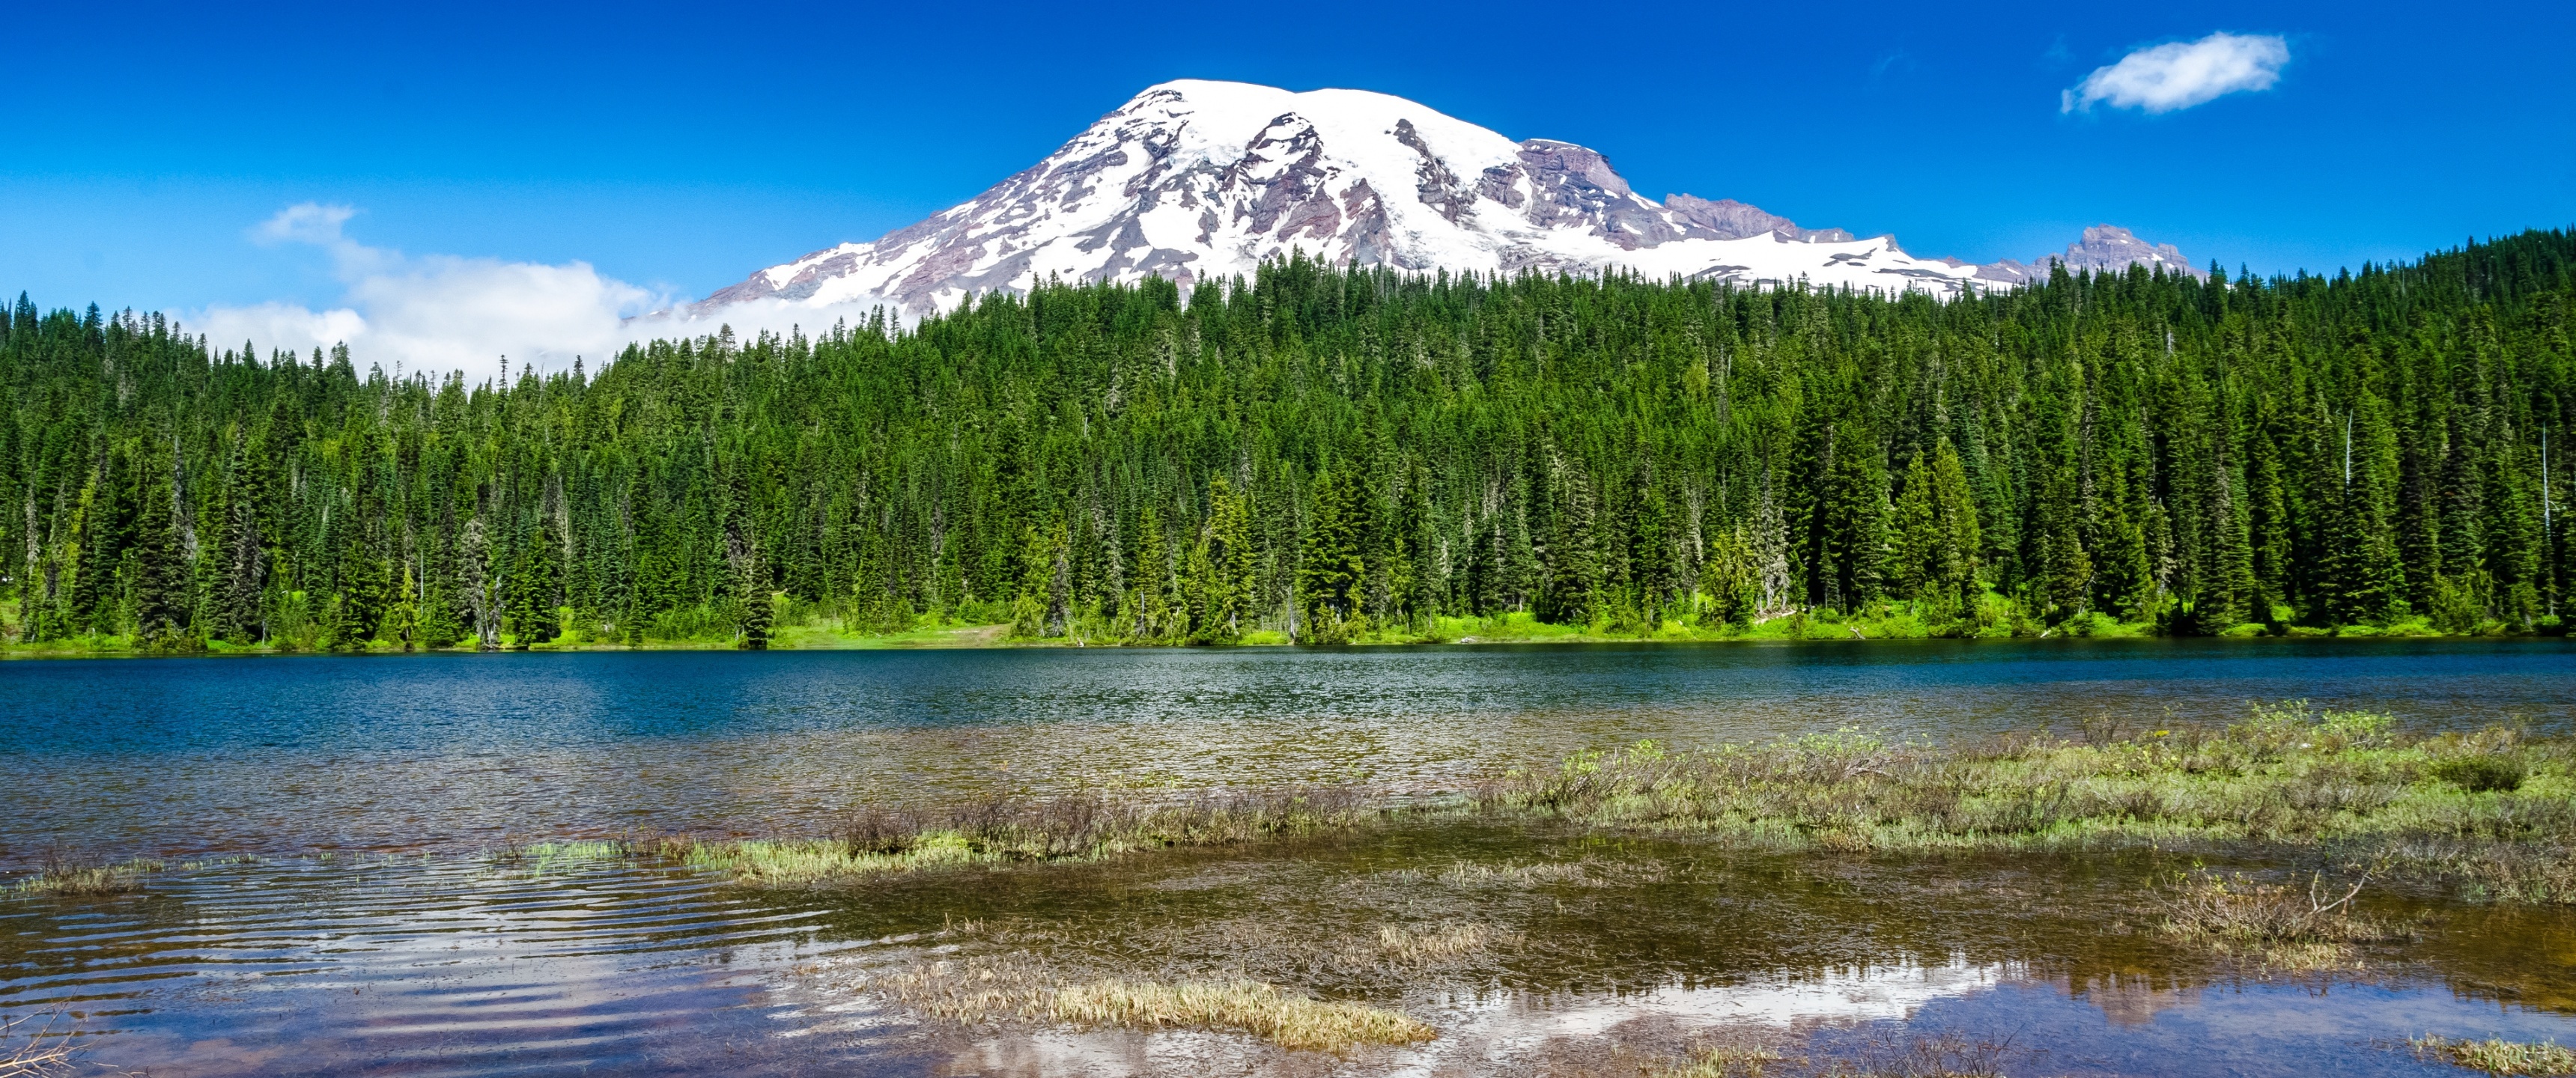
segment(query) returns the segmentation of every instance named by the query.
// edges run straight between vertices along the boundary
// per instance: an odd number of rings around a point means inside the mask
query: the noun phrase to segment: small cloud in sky
[[[2240,35],[2218,32],[2192,42],[2175,42],[2134,51],[2113,64],[2097,68],[2077,87],[2061,92],[2061,112],[2089,111],[2097,102],[2117,108],[2137,108],[2154,115],[2200,105],[2228,93],[2265,90],[2273,86],[2290,57],[2285,38],[2275,35]]]
[[[745,338],[761,330],[826,329],[837,319],[862,323],[874,304],[852,303],[817,306],[781,303],[729,306],[718,315],[694,316],[670,296],[601,274],[585,261],[552,264],[442,255],[413,256],[364,244],[344,233],[355,208],[307,202],[287,208],[247,231],[253,242],[307,244],[327,251],[345,292],[340,305],[323,310],[283,302],[213,307],[183,316],[183,321],[219,349],[249,341],[260,354],[280,348],[302,353],[346,343],[357,363],[424,372],[462,371],[473,381],[498,373],[505,354],[514,366],[563,369],[577,356],[604,363],[630,342],[716,332],[722,323]]]
[[[343,225],[357,213],[353,207],[306,202],[285,209],[250,230],[251,237],[264,245],[292,242],[326,245],[342,241]]]

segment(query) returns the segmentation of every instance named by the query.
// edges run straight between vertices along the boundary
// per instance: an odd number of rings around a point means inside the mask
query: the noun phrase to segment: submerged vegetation
[[[735,644],[898,637],[934,626],[1007,623],[1021,639],[1114,643],[1334,642],[1569,632],[1597,636],[2556,632],[2572,558],[2563,509],[2576,368],[2567,328],[2576,237],[2551,230],[2325,278],[2101,273],[1956,300],[1611,279],[1413,277],[1287,261],[1248,281],[1042,287],[901,328],[880,321],[778,336],[660,342],[477,385],[376,368],[343,349],[301,357],[194,337],[160,317],[39,310],[22,296],[0,326],[0,622],[16,642],[59,648],[379,648]]]
[[[674,837],[619,843],[541,844],[508,851],[509,863],[543,866],[551,861],[611,852],[662,859],[762,887],[804,886],[933,869],[1095,861],[1141,851],[1230,844],[1284,836],[1351,829],[1383,817],[1389,810],[1368,805],[1357,790],[1335,789],[1196,798],[1161,804],[1120,803],[1090,794],[1038,801],[999,797],[932,811],[898,811],[869,807],[850,812],[830,837],[705,841]]]
[[[933,810],[853,809],[830,836],[738,840],[654,839],[608,844],[540,845],[507,852],[510,861],[543,871],[548,860],[608,853],[661,859],[765,887],[804,887],[931,870],[1091,862],[1155,850],[1225,845],[1462,816],[1695,838],[1742,850],[1904,854],[2156,850],[2174,854],[2322,854],[2362,876],[2444,885],[2471,900],[2576,905],[2576,747],[2497,726],[2472,733],[2408,735],[2382,714],[2315,710],[2297,702],[2255,707],[2247,720],[2214,729],[2187,725],[2124,732],[2105,718],[2068,737],[2042,733],[1947,747],[1898,743],[1850,730],[1688,750],[1650,742],[1578,753],[1555,767],[1509,771],[1460,796],[1388,803],[1352,788],[1199,797],[1171,802],[1119,802],[1093,793],[1039,801],[1004,796]],[[2177,934],[2261,947],[2368,940],[2380,928],[2351,920],[2348,902],[2293,909],[2314,896],[2242,877],[2202,876],[2170,893]],[[1580,883],[1598,867],[1589,861],[1449,866],[1441,879],[1456,886]]]
[[[2576,1052],[2552,1042],[2514,1042],[2498,1039],[2476,1040],[2457,1039],[2428,1034],[2409,1042],[2419,1056],[2435,1059],[2461,1067],[2501,1076],[2553,1076],[2576,1075]]]
[[[1111,978],[1071,983],[1054,981],[1042,967],[1028,962],[955,962],[941,961],[875,979],[869,987],[936,1017],[962,1023],[985,1023],[1014,1017],[1078,1026],[1147,1029],[1190,1027],[1240,1030],[1290,1049],[1343,1052],[1360,1045],[1399,1045],[1434,1039],[1433,1028],[1399,1011],[1349,1002],[1319,1000],[1250,980],[1194,980],[1169,983]]]
[[[1451,1035],[1431,994],[1465,986],[1536,990],[1692,978],[1711,938],[1754,965],[1890,952],[1917,963],[2014,952],[2033,938],[2086,937],[2057,951],[2070,983],[2170,973],[2332,979],[2403,969],[2471,930],[2556,917],[2535,909],[2427,909],[2430,896],[2531,904],[2576,902],[2571,746],[2502,727],[2460,734],[2412,735],[2382,716],[2289,705],[2267,706],[2226,727],[2082,728],[1946,746],[1902,744],[1847,731],[1693,749],[1641,743],[1502,776],[1458,796],[1401,800],[1352,789],[1127,802],[1096,795],[851,811],[823,833],[756,841],[646,837],[514,845],[490,855],[491,877],[544,880],[635,867],[786,891],[761,905],[821,902],[857,911],[870,946],[819,959],[808,971],[831,993],[863,992],[951,1024],[1233,1031],[1280,1050],[1356,1053]],[[1601,1073],[1819,1075],[1994,1074],[2002,1048],[1955,1041],[1872,1047],[1766,1041],[1722,1049],[1665,1037]],[[2442,1042],[2418,1050],[2493,1061],[2544,1058]]]
[[[114,863],[79,856],[59,849],[46,852],[36,873],[12,885],[11,889],[23,894],[47,894],[69,896],[96,896],[128,893],[141,890],[146,875],[166,869],[165,863],[156,859],[138,858]]]
[[[1869,851],[2293,848],[2325,848],[2394,873],[2448,880],[2475,897],[2550,903],[2576,902],[2576,782],[2567,744],[2527,739],[2510,727],[2424,737],[2405,735],[2384,715],[2311,710],[2296,704],[2260,707],[2245,721],[2214,730],[2191,726],[2123,732],[2107,720],[2089,723],[2078,737],[2031,736],[1949,748],[1896,744],[1852,731],[1684,752],[1650,742],[1573,757],[1558,768],[1515,773],[1483,788],[1479,799],[1495,809],[1549,813],[1587,824],[1706,834],[1757,848]]]
[[[2247,720],[2214,729],[2184,725],[2126,732],[2101,719],[2070,736],[2024,735],[1953,746],[1896,743],[1851,730],[1686,750],[1651,742],[1579,753],[1553,767],[1508,771],[1460,795],[1391,801],[1354,787],[1126,803],[1091,793],[1040,801],[1003,796],[934,810],[854,809],[830,835],[741,840],[674,837],[508,850],[508,863],[533,869],[584,855],[633,856],[722,874],[745,886],[802,888],[931,871],[1099,862],[1142,853],[1466,819],[1598,833],[1642,833],[1757,852],[1910,855],[2148,851],[2188,858],[2216,856],[2333,865],[2345,882],[2326,895],[2320,877],[2293,886],[2242,875],[2193,874],[2160,893],[2168,929],[2179,938],[2281,958],[2301,946],[2320,962],[2345,944],[2402,936],[2405,928],[2357,919],[2349,902],[2367,880],[2441,887],[2468,901],[2576,905],[2576,747],[2500,725],[2471,733],[2406,734],[2384,715],[2316,710],[2294,702],[2254,708]],[[1591,860],[1408,867],[1396,874],[1449,887],[1587,886],[1634,870]]]

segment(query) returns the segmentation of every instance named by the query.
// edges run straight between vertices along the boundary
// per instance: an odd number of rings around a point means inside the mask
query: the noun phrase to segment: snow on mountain
[[[1888,235],[1863,240],[1839,229],[1811,230],[1742,203],[1672,195],[1660,203],[1636,195],[1599,152],[1539,138],[1519,142],[1398,97],[1355,90],[1296,92],[1240,83],[1182,80],[1151,87],[1038,163],[965,203],[869,243],[845,243],[760,272],[696,305],[696,315],[747,302],[820,307],[884,301],[917,318],[994,290],[1023,291],[1042,280],[1127,282],[1158,274],[1182,285],[1243,275],[1294,249],[1333,263],[1506,274],[1526,269],[1591,274],[1613,269],[1753,285],[1792,283],[1943,295],[2027,278],[2034,270],[2009,261],[1992,267],[1911,257]],[[2180,266],[2180,255],[2105,226],[2068,251],[2070,267],[2120,257],[2128,243]]]
[[[2208,271],[2194,268],[2173,244],[2149,244],[2124,227],[2102,224],[2086,228],[2077,242],[2069,245],[2063,254],[2043,254],[2028,265],[2009,259],[1979,267],[1977,277],[2010,285],[2046,279],[2050,263],[2063,263],[2069,272],[2125,271],[2131,264],[2142,264],[2206,279]]]

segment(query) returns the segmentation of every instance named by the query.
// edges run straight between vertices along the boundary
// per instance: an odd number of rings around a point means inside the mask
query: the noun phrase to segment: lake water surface
[[[1402,792],[1450,789],[1477,772],[1648,737],[1692,745],[1855,726],[1899,737],[1946,740],[2110,717],[2127,725],[2234,721],[2254,702],[2307,699],[2320,706],[2380,709],[2425,726],[2478,726],[2510,719],[2557,731],[2576,721],[2576,645],[2545,639],[2496,641],[2178,640],[1318,649],[693,652],[18,661],[0,664],[0,762],[44,778],[0,789],[0,868],[54,842],[116,854],[485,848],[507,835],[548,837],[647,828],[755,833],[808,830],[849,803],[1095,788],[1177,789],[1362,782]]]
[[[2431,908],[2423,954],[2342,977],[2250,981],[2196,967],[2088,914],[2163,864],[1929,866],[1760,860],[1691,847],[1440,829],[1269,850],[1211,851],[1113,866],[901,881],[844,893],[754,894],[687,871],[606,859],[530,867],[477,856],[504,841],[634,832],[811,833],[847,804],[1105,788],[1142,792],[1357,782],[1399,794],[1452,790],[1480,773],[1646,736],[1690,745],[1850,726],[1934,741],[2111,719],[2132,729],[2239,718],[2253,700],[2383,709],[2426,729],[2516,721],[2556,734],[2576,723],[2576,649],[2563,641],[2144,641],[1295,650],[689,653],[28,661],[0,663],[0,871],[24,871],[55,849],[206,862],[154,877],[145,894],[80,899],[0,896],[0,1015],[67,1014],[101,1063],[167,1075],[279,1073],[1609,1073],[1587,1044],[1687,1042],[1711,1029],[1758,1028],[1851,1043],[1943,1033],[2016,1040],[2014,1073],[2442,1073],[2389,1044],[2420,1032],[2576,1040],[2576,920],[2556,911]],[[1234,970],[1405,1007],[1444,1030],[1432,1046],[1344,1058],[1285,1057],[1216,1033],[935,1031],[867,994],[871,968],[1029,946],[939,934],[950,923],[1001,924],[1115,941],[1181,971]],[[1422,924],[1466,915],[1526,934],[1526,950],[1427,980],[1333,972],[1264,924]],[[1424,883],[1407,865],[1592,865],[1545,894]]]

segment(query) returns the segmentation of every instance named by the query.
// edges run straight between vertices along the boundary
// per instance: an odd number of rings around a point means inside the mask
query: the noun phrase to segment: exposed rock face
[[[697,305],[700,314],[726,304],[765,301],[805,305],[882,302],[919,317],[995,290],[1023,291],[1040,281],[1131,281],[1158,275],[1188,288],[1203,280],[1250,276],[1263,261],[1298,251],[1333,263],[1486,273],[1631,271],[1650,276],[1954,294],[2027,279],[2034,271],[2011,262],[1988,266],[1913,258],[1886,236],[1863,240],[1841,229],[1808,229],[1744,203],[1673,194],[1658,204],[1636,194],[1601,153],[1542,138],[1518,142],[1397,97],[1343,89],[1299,93],[1243,84],[1179,80],[1150,88],[1039,162],[962,205],[868,243],[842,244],[754,274]],[[2064,258],[2072,267],[2182,262],[2179,253],[2106,226],[2089,230]]]
[[[1856,239],[1854,235],[1840,228],[1810,229],[1800,227],[1790,220],[1731,199],[1709,201],[1686,194],[1666,195],[1664,205],[1685,227],[1685,234],[1701,238],[1740,239],[1769,233],[1796,242],[1850,242]]]
[[[2086,228],[2077,242],[2070,244],[2062,254],[2043,254],[2028,265],[2009,259],[1977,268],[1979,278],[2012,285],[2047,279],[2052,262],[2063,264],[2069,273],[2090,272],[2124,272],[2133,264],[2206,278],[2206,270],[2194,268],[2172,244],[2149,244],[2125,228],[2104,223]]]

